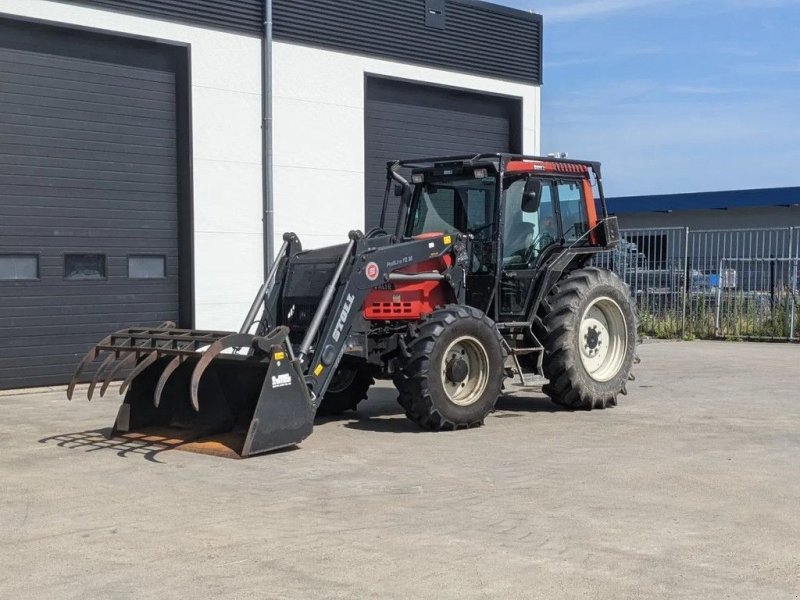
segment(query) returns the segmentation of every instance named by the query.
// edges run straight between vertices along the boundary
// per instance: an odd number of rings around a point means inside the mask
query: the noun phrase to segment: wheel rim
[[[601,297],[594,300],[584,312],[581,322],[579,335],[580,353],[583,366],[592,379],[599,382],[606,382],[614,378],[618,374],[624,363],[628,344],[627,326],[625,316],[621,307],[616,301],[608,297]]]
[[[489,362],[488,355],[484,347],[476,338],[469,336],[463,336],[452,342],[444,353],[440,370],[444,390],[449,400],[460,406],[468,406],[477,402],[486,390],[489,378]]]
[[[344,369],[340,368],[334,375],[328,388],[328,393],[339,393],[349,388],[355,379],[357,374],[356,369]]]

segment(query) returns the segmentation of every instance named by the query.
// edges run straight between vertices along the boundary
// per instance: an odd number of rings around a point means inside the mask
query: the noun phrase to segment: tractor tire
[[[398,402],[403,407],[408,418],[424,429],[435,431],[463,429],[482,425],[485,419],[493,410],[500,395],[505,374],[504,363],[506,355],[500,334],[493,321],[478,309],[459,305],[448,305],[438,309],[411,326],[401,345],[405,351],[393,380],[399,392]]]
[[[335,374],[323,398],[317,411],[317,416],[338,416],[350,410],[356,410],[359,403],[367,397],[368,390],[375,382],[369,369],[362,365],[340,365]]]
[[[614,273],[597,267],[587,267],[567,273],[553,288],[544,301],[534,327],[544,347],[543,374],[550,382],[541,388],[553,402],[570,410],[593,410],[616,406],[619,393],[627,394],[626,385],[632,377],[631,370],[636,359],[637,317],[628,286]]]

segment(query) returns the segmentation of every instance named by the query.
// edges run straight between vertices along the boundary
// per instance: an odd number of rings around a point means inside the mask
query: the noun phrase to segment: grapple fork
[[[241,333],[176,329],[172,323],[165,323],[159,329],[133,328],[120,331],[105,338],[89,351],[77,369],[69,385],[67,395],[71,399],[82,372],[101,356],[107,355],[88,388],[90,398],[101,377],[106,377],[101,390],[102,395],[114,377],[123,369],[133,367],[120,388],[125,397],[113,430],[114,434],[158,435],[193,443],[217,440],[242,457],[297,444],[311,434],[315,409],[298,360],[294,358],[286,327],[279,327],[264,336]]]

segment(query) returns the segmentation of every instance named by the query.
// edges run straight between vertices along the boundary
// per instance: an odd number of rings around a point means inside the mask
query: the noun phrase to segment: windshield
[[[490,230],[494,220],[496,189],[496,177],[488,177],[480,179],[470,178],[451,178],[431,179],[417,186],[414,193],[413,216],[408,234],[414,236],[426,233],[454,233],[458,232],[476,234]]]

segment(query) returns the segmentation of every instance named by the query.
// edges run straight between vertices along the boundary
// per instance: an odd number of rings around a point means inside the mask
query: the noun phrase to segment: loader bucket
[[[92,348],[77,369],[68,389],[70,400],[81,374],[90,364],[104,357],[88,389],[90,399],[104,376],[99,395],[104,395],[113,379],[126,375],[120,389],[125,394],[111,436],[163,442],[167,445],[200,452],[245,457],[296,445],[311,434],[315,410],[299,362],[294,359],[288,339],[288,328],[279,327],[265,336],[177,329],[164,327],[153,329],[127,329],[111,335]]]

